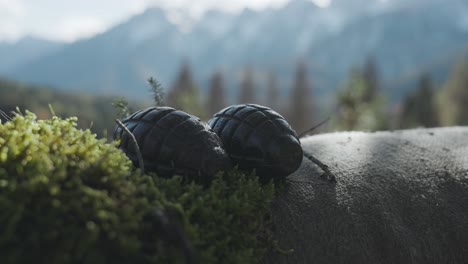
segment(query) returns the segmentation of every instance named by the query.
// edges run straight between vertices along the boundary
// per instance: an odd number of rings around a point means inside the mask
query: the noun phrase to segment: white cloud
[[[14,41],[23,36],[24,34],[23,29],[15,23],[13,22],[9,22],[1,21],[0,24],[1,24],[0,29],[0,42],[1,40],[10,41]]]
[[[275,7],[280,6],[284,4],[290,0],[226,0],[222,1],[216,0],[199,0],[195,1],[191,0],[136,0],[142,2],[148,5],[154,5],[170,9],[179,8],[188,8],[192,15],[197,16],[201,14],[208,9],[214,8],[223,10],[231,12],[235,12],[247,7],[254,9],[261,9],[267,7]]]
[[[94,17],[80,16],[74,17],[67,17],[62,21],[58,23],[56,28],[51,28],[49,32],[43,32],[48,35],[47,37],[52,39],[57,38],[64,41],[71,42],[76,40],[80,38],[84,38],[89,37],[102,32],[106,29],[106,25],[103,21],[99,19]]]
[[[0,18],[2,18],[10,16],[24,16],[26,11],[26,10],[25,6],[23,2],[19,0],[0,0]]]
[[[20,20],[26,16],[26,7],[22,1],[16,0],[0,0],[0,39],[10,40],[14,40],[24,34],[24,30],[22,24],[21,26]]]
[[[135,14],[143,11],[150,6],[156,6],[167,9],[185,9],[192,18],[196,18],[208,9],[214,8],[232,12],[240,11],[244,8],[261,9],[267,7],[278,7],[288,2],[289,0],[201,0],[194,1],[190,0],[86,0],[74,1],[52,0],[0,0],[0,40],[13,40],[26,35],[34,35],[49,39],[66,41],[70,42],[80,38],[88,37],[103,31],[112,26]],[[321,7],[329,4],[331,0],[311,0]]]
[[[331,2],[331,0],[314,0],[313,2],[317,5],[321,7],[325,7],[329,5]]]

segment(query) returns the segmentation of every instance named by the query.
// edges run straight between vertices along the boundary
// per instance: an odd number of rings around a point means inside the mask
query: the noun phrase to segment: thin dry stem
[[[130,136],[135,147],[136,153],[137,153],[137,157],[139,164],[142,176],[145,173],[144,168],[144,164],[143,159],[139,146],[135,137],[131,131],[118,119],[115,119],[115,121],[121,129],[122,129]]]
[[[314,126],[313,127],[306,130],[301,133],[300,133],[298,137],[301,138],[305,136],[310,132],[316,129],[324,124],[330,120],[330,117],[328,117],[322,121],[318,124]]]
[[[332,182],[336,182],[336,178],[335,176],[330,170],[328,166],[320,161],[310,154],[304,151],[304,156],[319,167],[325,172],[321,175],[321,177],[325,177],[327,181]]]
[[[11,117],[7,115],[4,111],[0,110],[0,116],[1,116],[8,121],[10,121],[13,119]]]

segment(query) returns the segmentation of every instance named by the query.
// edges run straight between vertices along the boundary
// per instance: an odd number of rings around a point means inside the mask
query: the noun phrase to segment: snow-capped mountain
[[[281,8],[258,11],[246,9],[238,14],[210,11],[197,20],[180,21],[176,14],[157,8],[152,8],[141,14],[137,15],[105,32],[92,38],[67,45],[60,49],[9,68],[8,77],[30,82],[49,84],[59,87],[141,98],[147,94],[145,79],[153,75],[166,87],[170,87],[183,60],[188,60],[202,89],[206,87],[206,82],[214,71],[221,69],[225,71],[229,89],[235,89],[241,72],[248,65],[255,69],[258,79],[272,69],[278,74],[284,93],[290,87],[296,62],[302,58],[308,65],[316,91],[321,94],[332,93],[344,79],[351,67],[362,64],[369,55],[376,57],[384,81],[390,81],[415,72],[426,70],[441,60],[454,59],[468,47],[468,6],[465,0],[334,0],[328,8],[320,8],[307,0],[293,0]]]

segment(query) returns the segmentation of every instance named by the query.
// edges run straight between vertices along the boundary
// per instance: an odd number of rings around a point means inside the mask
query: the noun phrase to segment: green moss
[[[180,208],[188,227],[187,231],[192,240],[193,245],[198,249],[200,263],[257,263],[261,260],[272,241],[269,231],[269,208],[273,195],[274,189],[272,184],[262,186],[255,177],[233,171],[216,177],[210,186],[206,189],[196,184],[181,184],[181,178],[166,179],[156,178],[155,183],[164,194],[165,200],[172,201]]]
[[[163,179],[153,175],[141,176],[124,154],[113,145],[97,139],[89,130],[76,129],[76,117],[64,120],[56,117],[49,120],[37,120],[33,114],[28,113],[24,116],[18,115],[11,121],[0,125],[0,255],[4,263],[184,263],[184,243],[174,233],[180,228],[182,239],[186,237],[195,250],[199,263],[257,263],[262,257],[272,241],[269,231],[269,207],[274,191],[273,184],[261,185],[255,176],[242,174],[234,171],[217,176],[209,187],[205,187],[192,183],[183,183],[179,177]],[[164,218],[169,220],[170,226],[162,224],[160,219],[154,217],[155,212],[165,212]]]

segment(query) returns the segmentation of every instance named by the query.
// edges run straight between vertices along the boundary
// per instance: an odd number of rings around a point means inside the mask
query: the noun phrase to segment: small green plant
[[[148,80],[148,82],[150,86],[150,90],[153,94],[153,99],[156,106],[160,106],[163,105],[164,95],[163,87],[162,86],[155,78],[151,77]]]
[[[116,113],[117,118],[121,119],[126,117],[130,115],[133,111],[133,109],[129,106],[129,102],[126,98],[120,97],[122,98],[117,98],[112,101],[112,105]],[[151,77],[148,79],[148,83],[150,86],[150,92],[152,93],[153,101],[155,106],[161,106],[163,105],[164,97],[164,93],[162,85],[155,79],[155,78]]]
[[[131,114],[131,111],[129,107],[129,104],[127,100],[123,98],[116,98],[112,103],[112,105],[117,113],[118,118],[123,118]]]
[[[113,144],[106,143],[105,139],[100,140],[88,130],[76,129],[76,118],[61,119],[55,116],[49,120],[38,120],[34,114],[28,112],[24,115],[18,114],[11,120],[0,125],[0,256],[3,263],[185,263],[187,259],[195,259],[200,263],[258,263],[273,241],[270,232],[269,207],[274,194],[273,184],[261,185],[255,175],[244,175],[236,170],[218,175],[208,187],[186,182],[179,177],[167,179],[152,175],[141,175],[122,152]]]

